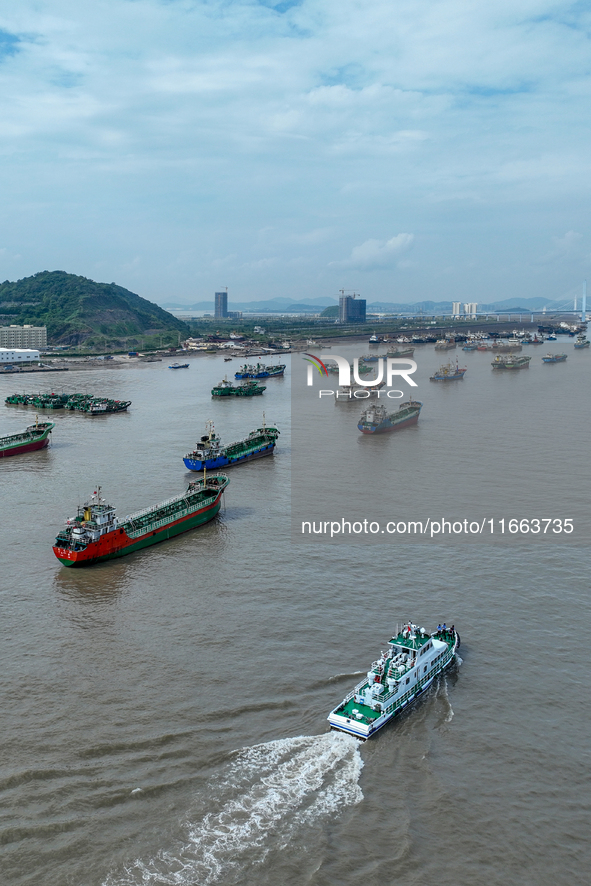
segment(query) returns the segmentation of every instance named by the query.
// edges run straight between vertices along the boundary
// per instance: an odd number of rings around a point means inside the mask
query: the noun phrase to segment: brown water
[[[208,390],[237,364],[206,356],[192,361],[190,370],[170,372],[164,362],[131,369],[55,375],[52,384],[133,400],[129,414],[95,418],[56,412],[52,449],[0,462],[2,498],[2,765],[0,774],[2,882],[14,886],[121,886],[125,884],[384,884],[568,884],[588,882],[589,852],[588,726],[589,560],[586,545],[506,539],[502,544],[441,542],[436,544],[291,543],[290,525],[290,378],[268,380],[264,398],[212,402]],[[389,490],[387,468],[398,452],[398,484],[409,494],[398,446],[420,461],[412,486],[414,511],[442,496],[474,511],[474,465],[454,452],[459,439],[486,464],[493,449],[508,499],[528,517],[530,501],[587,520],[588,384],[591,361],[586,351],[546,369],[558,393],[551,399],[536,348],[530,370],[494,380],[485,354],[465,354],[470,370],[460,390],[421,383],[417,395],[425,404],[419,426],[381,439],[370,456],[383,478],[364,492],[366,509]],[[121,560],[78,571],[60,567],[50,548],[61,523],[98,484],[122,515],[180,492],[189,477],[181,461],[211,417],[228,443],[259,425],[262,410],[281,430],[276,456],[233,469],[222,516],[207,527]],[[430,627],[445,619],[462,633],[462,660],[413,710],[366,744],[327,731],[326,717],[386,643],[396,622],[409,618]],[[348,458],[376,441],[345,433],[358,409],[333,407],[342,427],[321,470],[322,445],[312,452],[305,476],[294,470],[296,494],[314,484],[326,515],[343,506],[342,484],[330,484],[331,471],[354,481]],[[2,408],[2,431],[19,430],[35,415],[31,410]],[[499,441],[510,441],[512,452],[529,451],[531,477],[522,477]],[[477,406],[491,383],[502,389],[509,419],[495,402]],[[426,348],[418,363],[426,375],[443,360]],[[529,422],[516,427],[526,386]],[[15,379],[0,377],[1,397],[15,390]],[[536,443],[539,425],[559,436]],[[27,380],[27,390],[47,383]]]

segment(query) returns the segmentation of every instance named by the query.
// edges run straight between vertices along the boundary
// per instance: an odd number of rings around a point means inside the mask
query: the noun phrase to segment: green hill
[[[52,344],[83,345],[87,347],[117,347],[145,343],[150,336],[162,337],[163,343],[177,343],[179,335],[184,336],[188,331],[186,324],[155,304],[115,284],[98,283],[83,277],[59,271],[44,271],[15,282],[6,281],[0,285],[0,325],[21,324],[46,325],[48,330],[48,341]]]

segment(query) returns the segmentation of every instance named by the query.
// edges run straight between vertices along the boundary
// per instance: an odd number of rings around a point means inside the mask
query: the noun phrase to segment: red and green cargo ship
[[[0,458],[8,457],[42,449],[47,447],[49,443],[49,436],[55,425],[53,422],[38,422],[28,427],[22,432],[16,434],[0,437]]]
[[[102,498],[100,486],[88,502],[79,508],[76,516],[67,520],[65,528],[58,534],[52,551],[64,566],[84,566],[126,555],[200,526],[214,519],[220,510],[222,495],[230,479],[222,472],[190,482],[185,493],[125,517],[120,523],[116,515],[116,509]]]

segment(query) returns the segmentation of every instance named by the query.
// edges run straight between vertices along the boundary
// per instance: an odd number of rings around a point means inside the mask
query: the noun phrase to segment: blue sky
[[[155,302],[203,300],[226,285],[236,302],[284,295],[298,300],[336,294],[340,288],[355,289],[371,301],[469,300],[486,302],[515,297],[562,297],[591,275],[590,165],[591,13],[587,4],[536,0],[462,0],[285,0],[281,1],[101,0],[86,5],[72,0],[24,0],[0,15],[1,186],[0,277],[11,280],[56,268],[125,286]]]

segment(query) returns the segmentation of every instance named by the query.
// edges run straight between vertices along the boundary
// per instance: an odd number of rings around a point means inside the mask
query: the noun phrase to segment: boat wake
[[[445,717],[444,723],[450,723],[454,716],[454,712],[449,698],[447,680],[442,674],[440,685],[440,693],[444,700],[447,708],[447,713]]]
[[[320,736],[301,736],[257,745],[237,752],[217,784],[210,786],[213,796],[208,797],[209,812],[194,822],[186,822],[183,835],[176,846],[161,850],[149,861],[137,860],[121,873],[109,875],[102,886],[164,886],[170,884],[206,886],[228,876],[231,868],[262,862],[270,851],[285,848],[299,830],[362,800],[363,796],[358,783],[362,764],[359,741],[345,734],[330,733]]]

